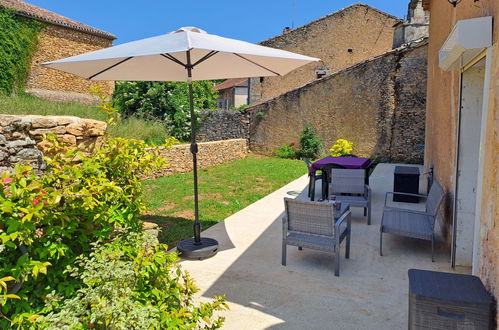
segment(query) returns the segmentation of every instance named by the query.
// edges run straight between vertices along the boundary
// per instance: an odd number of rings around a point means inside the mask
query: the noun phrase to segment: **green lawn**
[[[205,229],[215,224],[306,173],[306,166],[302,161],[258,156],[251,156],[245,159],[232,162],[199,170],[199,209],[202,228]],[[182,239],[192,236],[192,226],[194,217],[193,184],[192,173],[184,173],[165,177],[144,182],[145,196],[149,206],[148,212],[143,216],[144,220],[160,224],[160,241],[172,246]]]

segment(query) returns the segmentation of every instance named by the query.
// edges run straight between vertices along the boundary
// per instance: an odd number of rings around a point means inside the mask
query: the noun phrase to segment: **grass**
[[[306,173],[306,168],[302,161],[258,156],[251,156],[245,159],[232,162],[199,170],[199,209],[202,228],[206,229]],[[173,175],[144,182],[145,198],[149,206],[148,212],[143,216],[143,220],[158,223],[160,227],[159,240],[172,246],[182,239],[192,236],[192,226],[194,218],[193,183],[192,173]]]
[[[96,106],[77,103],[76,102],[68,103],[51,101],[28,95],[21,95],[13,97],[0,95],[0,114],[25,115],[41,115],[64,116],[76,116],[82,118],[93,119],[103,121],[107,121],[107,115],[101,112]],[[150,144],[155,145],[163,144],[168,135],[166,127],[159,121],[147,121],[132,117],[120,121],[115,125],[110,127],[108,131],[111,136],[137,139],[145,141]]]

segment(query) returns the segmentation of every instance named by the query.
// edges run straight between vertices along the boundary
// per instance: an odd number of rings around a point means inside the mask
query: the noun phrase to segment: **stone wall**
[[[426,67],[426,39],[412,45],[391,51],[328,76],[275,98],[247,109],[250,113],[250,149],[255,152],[268,153],[285,144],[298,140],[302,130],[307,123],[311,123],[328,150],[337,138],[346,138],[354,143],[353,153],[363,156],[374,156],[384,161],[422,163],[425,121]]]
[[[249,152],[248,144],[246,139],[233,139],[229,140],[217,141],[199,143],[197,156],[198,168],[203,168],[245,158]],[[185,173],[193,170],[192,157],[190,150],[190,144],[175,145],[172,149],[162,148],[159,154],[168,160],[169,166],[159,170],[147,176],[148,179],[155,178],[178,173]]]
[[[197,135],[197,140],[202,142],[232,139],[247,139],[249,132],[249,114],[243,111],[229,110],[203,110],[200,115],[202,122]]]
[[[401,21],[395,17],[363,4],[355,4],[271,39],[260,42],[261,45],[285,50],[319,58],[321,61],[308,64],[293,71],[282,77],[268,77],[251,79],[250,90],[250,104],[254,104],[259,101],[271,98],[301,86],[316,79],[315,69],[326,68],[331,72],[335,72],[359,62],[380,54],[392,48],[394,25]]]
[[[112,46],[112,40],[106,38],[51,24],[47,24],[39,34],[37,48],[33,56],[26,86],[26,91],[37,96],[60,101],[75,101],[89,103],[97,101],[97,98],[89,94],[89,87],[95,85],[103,86],[103,90],[107,95],[111,95],[114,89],[114,82],[103,82],[89,81],[74,75],[60,71],[43,67],[39,64],[46,62],[80,54]]]
[[[43,135],[51,134],[55,134],[59,136],[67,147],[78,147],[84,152],[91,152],[97,143],[98,144],[107,127],[106,123],[99,121],[69,116],[38,116],[0,115],[0,173],[4,172],[20,162],[26,163],[32,166],[36,169],[43,169],[42,153],[47,151],[48,143],[42,140]]]

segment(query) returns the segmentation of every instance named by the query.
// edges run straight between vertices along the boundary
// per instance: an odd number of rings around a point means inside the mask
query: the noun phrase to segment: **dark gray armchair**
[[[288,198],[284,198],[285,206],[285,214],[282,219],[283,229],[282,252],[282,265],[286,265],[286,259],[287,245],[297,246],[301,250],[303,247],[327,252],[333,252],[335,256],[335,263],[334,270],[335,276],[339,276],[340,262],[340,258],[339,254],[341,242],[346,239],[345,254],[345,258],[349,259],[350,245],[351,221],[351,213],[348,206],[344,205],[341,210],[337,211],[334,204],[326,202],[300,201]]]
[[[425,211],[419,211],[389,206],[387,205],[388,197],[393,196],[394,192],[388,192],[385,197],[385,205],[381,222],[380,233],[380,255],[382,255],[382,234],[387,233],[395,235],[420,239],[431,241],[432,255],[432,261],[434,261],[434,226],[436,217],[440,206],[444,196],[444,191],[438,182],[434,181],[431,187],[428,195],[424,195],[396,192],[396,194],[415,196],[426,199],[425,207]]]

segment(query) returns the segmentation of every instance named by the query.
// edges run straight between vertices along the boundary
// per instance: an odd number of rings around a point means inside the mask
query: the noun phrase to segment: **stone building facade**
[[[322,60],[306,65],[282,77],[252,78],[250,82],[250,105],[276,96],[304,85],[316,79],[318,75],[333,73],[366,59],[380,54],[392,48],[394,27],[395,24],[401,22],[400,19],[369,6],[362,4],[355,4],[270,39],[260,42],[261,45],[285,50],[319,58]]]
[[[434,176],[444,187],[448,196],[444,205],[448,242],[453,251],[451,258],[456,265],[471,266],[473,274],[478,275],[497,301],[499,297],[499,2],[495,0],[463,0],[454,7],[446,1],[423,0],[424,8],[430,12],[430,35],[428,53],[428,75],[425,168],[433,168]],[[470,202],[473,212],[463,213],[463,204]],[[466,119],[474,114],[478,117],[474,121]],[[467,24],[475,24],[474,34]],[[466,34],[459,30],[464,26]],[[496,318],[499,312],[496,305]],[[474,46],[469,47],[471,39]]]
[[[283,145],[297,140],[306,124],[312,124],[327,150],[336,139],[342,138],[352,141],[354,145],[353,153],[363,156],[374,156],[381,160],[419,163],[423,162],[425,118],[427,41],[424,39],[361,62],[281,95],[268,101],[255,105],[247,109],[250,114],[250,149],[255,152],[268,153]]]
[[[90,95],[89,90],[90,86],[101,85],[105,94],[111,95],[114,89],[114,82],[94,82],[66,73],[43,67],[39,64],[46,62],[80,54],[112,46],[112,41],[117,38],[109,33],[94,28],[44,9],[19,0],[0,0],[0,7],[12,9],[15,13],[44,23],[44,26],[38,36],[38,46],[32,58],[29,75],[27,80],[26,91],[36,96],[63,101],[76,101],[89,103],[96,101],[95,97]]]

